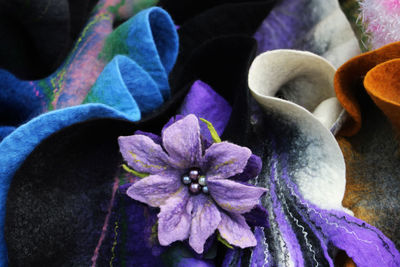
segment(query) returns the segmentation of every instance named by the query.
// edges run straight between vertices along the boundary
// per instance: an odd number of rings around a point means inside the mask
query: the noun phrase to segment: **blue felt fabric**
[[[141,113],[148,113],[160,106],[163,102],[163,98],[157,85],[149,74],[133,60],[125,56],[118,55],[106,66],[89,93],[84,103],[103,103],[113,107],[118,110],[126,114],[130,120],[136,121],[141,119]]]
[[[7,250],[4,238],[4,225],[7,194],[12,178],[19,167],[40,142],[56,132],[73,124],[97,118],[115,118],[136,121],[141,118],[141,113],[147,113],[160,106],[163,102],[163,98],[169,97],[168,73],[172,68],[176,60],[178,48],[178,39],[174,24],[168,14],[162,9],[155,7],[140,12],[137,16],[121,26],[127,27],[134,36],[130,36],[125,42],[126,51],[120,52],[129,56],[117,56],[107,65],[90,91],[85,101],[87,104],[56,110],[36,116],[46,111],[46,100],[43,94],[37,92],[30,82],[23,82],[6,72],[0,72],[0,114],[16,114],[15,118],[8,116],[0,128],[0,138],[4,137],[0,144],[0,267],[7,266]],[[161,20],[164,26],[153,28],[154,20]]]
[[[178,36],[174,25],[168,13],[160,8],[152,7],[139,13],[121,25],[108,36],[103,49],[97,58],[104,62],[109,62],[117,55],[126,55],[133,63],[126,59],[119,59],[117,63],[113,62],[108,68],[115,74],[110,78],[102,77],[104,81],[110,80],[117,81],[121,79],[136,100],[143,113],[148,112],[161,104],[159,94],[153,89],[149,91],[143,91],[137,84],[144,82],[142,86],[152,85],[149,77],[154,80],[165,101],[169,96],[168,75],[176,61],[178,50]],[[5,70],[0,70],[0,114],[7,114],[0,118],[0,128],[12,126],[16,127],[51,109],[71,106],[70,102],[75,98],[80,98],[81,91],[75,89],[80,86],[84,86],[76,75],[80,67],[89,72],[86,77],[96,75],[94,70],[84,66],[91,65],[87,61],[93,60],[89,55],[86,59],[84,55],[89,53],[91,45],[79,48],[83,49],[79,55],[72,54],[57,72],[42,80],[36,81],[24,81],[20,80]],[[97,99],[93,98],[89,102],[97,102],[111,104],[117,103],[119,99],[112,99],[114,95],[110,93],[106,98]],[[53,104],[55,95],[60,88],[59,81],[65,83],[57,101]],[[133,68],[137,71],[146,72],[146,75],[136,75],[133,79],[129,73]],[[0,141],[9,133],[11,128],[0,130]],[[80,104],[86,96],[86,92],[78,103],[73,104]],[[97,91],[103,85],[99,82],[96,87]],[[92,39],[101,38],[93,34]],[[79,64],[73,64],[74,60]],[[153,98],[150,102],[149,97]]]
[[[175,60],[170,59],[177,59],[178,51],[177,46],[171,46],[170,43],[178,44],[178,36],[173,22],[166,11],[160,8],[151,8],[152,12],[141,12],[136,15],[137,23],[131,25],[127,23],[122,24],[112,33],[120,38],[109,38],[113,43],[113,50],[117,50],[119,54],[125,55],[137,62],[153,79],[156,83],[164,99],[168,99],[170,95],[170,91],[168,79],[168,75],[174,66]],[[173,27],[175,30],[171,31]]]
[[[44,114],[37,117],[25,124],[21,126],[3,140],[0,144],[0,178],[1,176],[0,190],[0,266],[7,266],[7,251],[3,233],[5,218],[7,193],[13,176],[18,168],[26,158],[35,148],[40,142],[52,134],[75,123],[97,118],[115,118],[128,119],[126,115],[108,106],[101,104],[88,104],[62,109]]]
[[[40,114],[43,110],[43,103],[40,97],[38,97],[38,92],[35,91],[35,87],[33,87],[27,82],[20,80],[6,70],[0,70],[0,112],[1,116],[0,127],[0,141],[12,131],[15,127]]]

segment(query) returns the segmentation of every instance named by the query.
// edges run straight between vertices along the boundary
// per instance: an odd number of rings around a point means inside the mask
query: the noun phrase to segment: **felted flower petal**
[[[255,177],[260,173],[262,166],[262,162],[261,158],[256,155],[252,154],[249,159],[246,166],[243,171],[242,173],[238,174],[231,179],[238,181],[245,182]]]
[[[158,207],[164,204],[167,199],[174,196],[178,190],[183,190],[179,187],[182,185],[179,179],[179,174],[175,171],[167,171],[155,175],[151,175],[147,177],[143,178],[135,183],[127,190],[127,194],[132,198],[136,200],[147,204],[153,207]]]
[[[238,213],[240,214],[251,211],[253,207],[259,203],[259,199],[267,190],[264,188],[246,185],[240,183],[225,179],[218,180],[208,180],[208,185],[212,198],[217,202],[218,206],[231,213]]]
[[[161,172],[168,169],[168,157],[160,145],[155,143],[152,139],[147,136],[143,135],[134,135],[130,136],[122,136],[118,138],[121,153],[123,157],[130,167],[131,166],[135,171],[153,174]]]
[[[204,249],[204,245],[207,239],[214,233],[218,226],[221,220],[220,212],[213,202],[210,198],[204,195],[200,195],[191,198],[189,204],[192,209],[192,221],[190,233],[189,243],[192,248],[199,254],[203,253]]]
[[[231,114],[232,109],[228,102],[221,96],[217,93],[207,84],[199,80],[194,82],[184,100],[181,108],[181,112],[183,115],[194,114],[199,118],[203,118],[212,123],[219,136],[222,134],[225,128]],[[210,132],[205,123],[200,122],[200,127],[201,135],[211,141],[212,139]]]
[[[181,240],[186,240],[189,236],[191,219],[190,210],[187,210],[187,205],[189,197],[189,193],[187,189],[182,186],[178,191],[165,202],[165,204],[161,206],[161,210],[158,216],[158,238],[161,245],[166,246],[176,241]]]
[[[248,160],[252,154],[249,148],[243,147],[227,142],[222,142],[220,143],[214,143],[206,150],[204,158],[204,164],[203,168],[207,169],[207,176],[209,180],[222,179],[231,177],[237,174],[242,173],[247,164]]]
[[[187,168],[196,165],[200,161],[201,157],[201,153],[200,130],[198,119],[193,115],[189,115],[172,124],[162,132],[163,145],[165,149],[169,155],[173,164],[181,168]]]
[[[244,248],[256,246],[257,242],[253,233],[250,228],[247,224],[243,216],[239,214],[234,214],[232,213],[228,214],[221,212],[221,221],[218,227],[218,230],[221,235],[228,243],[241,248]]]

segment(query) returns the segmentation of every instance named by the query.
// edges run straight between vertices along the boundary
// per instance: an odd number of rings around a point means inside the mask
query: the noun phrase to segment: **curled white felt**
[[[289,157],[296,158],[296,166],[291,166],[290,177],[297,185],[300,192],[305,199],[321,208],[328,209],[345,210],[341,204],[345,190],[345,162],[340,148],[331,132],[321,121],[321,117],[328,120],[330,116],[324,116],[324,113],[336,113],[335,117],[339,115],[334,97],[332,84],[334,68],[325,60],[317,56],[307,52],[283,50],[277,50],[262,54],[255,59],[249,70],[249,88],[256,101],[263,107],[265,111],[273,117],[279,119],[281,127],[296,128],[296,133],[294,137],[292,132],[288,133],[287,138],[295,139],[296,151],[288,150]],[[289,96],[296,96],[293,98],[289,97],[285,100],[277,97],[275,95]],[[302,77],[299,83],[292,83],[298,77]],[[291,90],[296,93],[285,92],[281,90]],[[319,119],[309,111],[315,111]],[[289,81],[292,85],[286,86]]]
[[[312,112],[324,126],[330,129],[338,119],[342,109],[336,98],[333,86],[333,78],[336,70],[328,61],[321,57],[312,53],[304,51],[280,49],[266,52],[258,56],[253,62],[251,67],[252,77],[249,81],[249,88],[258,88],[260,94],[267,96],[276,96],[297,104]]]

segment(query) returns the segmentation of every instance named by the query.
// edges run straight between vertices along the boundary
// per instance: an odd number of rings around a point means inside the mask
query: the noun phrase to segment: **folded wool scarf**
[[[45,114],[18,128],[0,144],[8,153],[29,136],[36,140],[13,167],[5,161],[4,167],[10,180],[4,186],[4,201],[7,196],[5,228],[9,264],[17,266],[79,266],[83,265],[102,266],[255,266],[273,266],[279,263],[299,265],[333,265],[338,250],[343,250],[360,266],[374,266],[399,265],[400,256],[393,243],[377,229],[354,217],[342,205],[345,177],[343,156],[330,131],[335,132],[341,126],[343,113],[334,101],[331,79],[335,68],[319,56],[299,51],[274,51],[257,59],[250,70],[248,89],[247,73],[256,53],[255,43],[252,39],[232,35],[251,36],[268,12],[270,3],[257,3],[220,5],[180,25],[181,50],[179,58],[170,76],[172,91],[170,99],[165,89],[165,75],[173,64],[172,56],[163,58],[163,49],[157,48],[161,63],[167,71],[152,73],[146,66],[149,61],[134,58],[117,39],[117,51],[105,43],[110,52],[103,57],[110,61],[96,81],[80,98],[84,102],[99,102],[107,105],[91,104],[66,109]],[[122,161],[117,142],[118,136],[131,135],[137,130],[159,134],[172,115],[194,113],[212,122],[223,139],[251,148],[263,161],[263,170],[254,183],[270,189],[261,202],[268,213],[265,218],[260,215],[265,224],[254,228],[258,244],[254,249],[230,249],[219,243],[213,247],[213,236],[206,245],[206,253],[200,256],[178,243],[166,248],[159,245],[153,230],[157,211],[127,197],[124,184],[135,180],[121,168]],[[311,74],[299,83],[285,88],[287,81],[304,74],[294,68],[296,61],[311,64],[304,73],[318,73],[318,79],[313,79]],[[68,123],[59,123],[56,129],[47,130],[49,121],[43,119],[64,112]],[[274,73],[274,68],[268,70],[271,62],[280,67],[285,56],[288,63],[285,72]],[[309,78],[315,85],[309,89],[316,97],[309,99],[303,87]],[[378,77],[373,72],[366,88],[375,87]],[[47,133],[39,138],[35,130],[44,127]],[[136,89],[145,84],[152,94]],[[268,83],[269,77],[283,75],[273,83]],[[126,30],[116,30],[114,35],[125,36]],[[19,141],[5,146],[12,136]],[[143,113],[143,119],[136,123],[138,112]],[[221,20],[217,23],[209,19],[218,15]],[[257,10],[259,14],[250,19],[252,12]],[[108,87],[115,89],[115,94],[109,94]],[[23,127],[37,122],[37,127]],[[230,19],[233,13],[239,20]],[[139,78],[127,74],[135,73]],[[154,111],[165,100],[164,104]]]
[[[9,262],[16,265],[35,264],[54,266],[86,265],[90,264],[100,238],[112,194],[115,175],[121,164],[121,157],[118,152],[117,137],[131,134],[137,129],[150,132],[159,133],[162,127],[172,115],[176,114],[178,106],[183,98],[177,93],[157,112],[137,123],[113,119],[99,119],[73,125],[57,132],[42,142],[28,157],[14,175],[8,195],[5,231]],[[204,63],[197,73],[211,73],[208,66],[223,64],[229,59],[231,68],[225,75],[234,75],[239,80],[233,80],[220,90],[227,96],[232,94],[232,90],[245,83],[244,69],[252,49],[252,43],[233,37],[209,45],[199,57]],[[112,257],[112,242],[104,242],[100,250],[104,249],[107,253],[99,253],[98,262],[109,262]],[[129,255],[131,265],[137,257],[147,257],[142,248]],[[214,87],[220,77],[214,74],[204,81]],[[114,232],[114,224],[110,220],[108,231]],[[195,77],[206,76],[197,74],[191,74]],[[188,89],[182,88],[185,96]],[[148,257],[153,257],[151,253],[147,250]],[[239,57],[229,57],[233,53]],[[232,83],[237,87],[229,87]],[[219,58],[211,57],[218,54]],[[231,43],[237,44],[232,48]],[[39,230],[31,229],[28,225]]]
[[[109,11],[110,3],[104,1],[99,3],[98,8],[93,14],[71,54],[61,67],[53,74],[44,79],[35,81],[24,81],[17,78],[6,70],[0,70],[0,85],[1,113],[5,116],[0,126],[0,139],[11,133],[15,128],[46,111],[68,107],[90,102],[108,102],[112,96],[99,96],[99,82],[90,94],[93,97],[87,98],[91,88],[106,64],[116,55],[125,55],[138,64],[135,68],[142,68],[141,72],[148,72],[149,76],[141,75],[148,85],[155,82],[164,99],[169,98],[169,88],[167,76],[174,64],[177,52],[177,38],[173,23],[166,12],[155,8],[153,12],[144,12],[126,22],[113,31],[112,24],[115,15]],[[121,80],[125,72],[117,68],[117,71],[123,73],[113,77]],[[117,63],[110,65],[119,65],[130,61],[117,60]],[[137,119],[140,119],[140,114],[136,114]],[[140,36],[140,42],[135,41]]]
[[[88,103],[94,103],[65,108],[46,113],[31,120],[17,128],[11,127],[2,127],[2,133],[7,136],[0,144],[0,150],[4,151],[0,161],[0,170],[2,179],[1,190],[1,205],[5,206],[8,189],[12,178],[18,168],[30,153],[45,139],[61,129],[80,122],[98,118],[115,118],[133,120],[139,120],[142,113],[148,113],[169,97],[169,88],[167,80],[167,74],[175,61],[177,50],[177,37],[174,26],[166,12],[158,8],[154,8],[143,11],[122,25],[106,40],[107,48],[113,47],[108,42],[118,43],[119,54],[126,54],[115,57],[105,68],[98,80],[92,89],[88,88],[88,93],[84,100],[85,95],[75,95],[70,89],[76,90],[75,86],[84,75],[80,74],[76,77],[73,73],[79,73],[81,64],[96,65],[98,53],[92,57],[88,57],[77,52],[77,58],[73,57],[65,64],[64,68],[72,67],[71,72],[67,72],[63,68],[60,72],[65,74],[68,80],[65,94],[59,94],[59,99],[67,95],[71,95]],[[18,111],[28,118],[45,108],[40,104],[48,102],[51,106],[51,98],[47,98],[42,82],[23,82],[16,79],[7,72],[4,72],[2,83],[15,86],[5,87],[1,92],[1,100],[6,104],[1,107],[6,111],[21,108],[26,108]],[[122,45],[130,35],[140,36],[140,42]],[[72,99],[67,97],[63,105],[78,104]],[[0,244],[3,255],[7,252],[3,240]],[[125,102],[117,101],[116,96],[123,97]],[[4,225],[5,209],[2,215],[1,225]],[[111,56],[115,51],[109,50],[105,55]],[[85,45],[81,47],[77,46],[82,49],[89,49]],[[31,106],[22,105],[30,102]],[[7,258],[2,256],[3,263]],[[157,39],[152,35],[157,33]],[[65,80],[60,80],[62,86]],[[96,75],[96,70],[91,74]],[[33,89],[38,91],[29,91]],[[20,98],[21,94],[24,98]]]
[[[28,80],[40,79],[49,75],[53,72],[63,63],[76,42],[79,38],[80,34],[90,17],[94,7],[100,3],[105,1],[91,0],[78,1],[74,0],[48,1],[41,0],[21,1],[0,1],[0,34],[7,38],[2,38],[0,45],[0,67],[9,71],[21,79]],[[156,0],[114,0],[107,1],[106,8],[116,16],[115,21],[120,22],[127,19],[141,10],[155,4]]]
[[[377,227],[399,246],[399,240],[400,234],[398,226],[400,222],[397,215],[399,207],[398,197],[399,179],[398,166],[399,162],[398,119],[399,114],[398,96],[399,82],[397,76],[399,70],[398,61],[400,49],[399,43],[394,43],[376,50],[365,53],[350,60],[340,67],[335,75],[335,89],[339,100],[348,113],[349,118],[339,133],[338,140],[346,160],[346,174],[347,184],[343,205],[353,210],[356,216]]]

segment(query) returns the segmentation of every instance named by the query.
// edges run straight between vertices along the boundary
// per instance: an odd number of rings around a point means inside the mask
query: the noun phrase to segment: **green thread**
[[[220,137],[219,136],[211,122],[208,121],[203,118],[200,118],[200,120],[206,124],[208,129],[210,132],[212,138],[215,143],[220,143],[221,141]]]
[[[122,164],[123,169],[128,172],[131,173],[140,178],[143,178],[149,176],[149,174],[147,173],[142,173],[134,170],[130,168],[125,164]]]
[[[217,240],[227,247],[231,249],[233,249],[233,247],[219,234],[221,233],[218,233],[217,238]]]
[[[112,256],[110,262],[110,267],[113,267],[113,262],[116,256],[115,253],[115,248],[117,244],[118,230],[118,223],[117,221],[115,222],[114,235],[115,233],[113,245],[111,250],[112,254]]]

